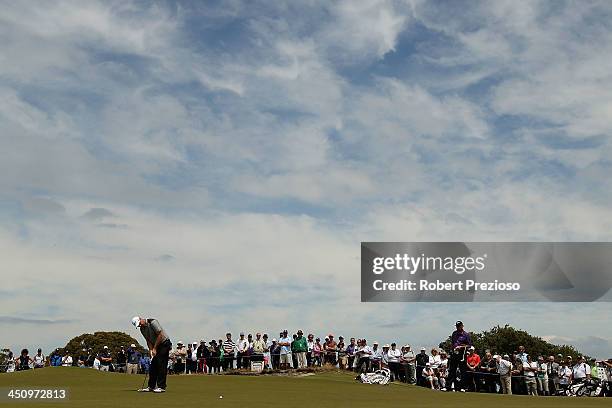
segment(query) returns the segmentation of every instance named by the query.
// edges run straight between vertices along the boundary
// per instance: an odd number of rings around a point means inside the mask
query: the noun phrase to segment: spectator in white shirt
[[[356,367],[356,371],[360,374],[369,371],[370,363],[370,358],[373,352],[371,348],[367,344],[366,339],[362,339],[357,342],[358,346],[355,358],[357,362]]]
[[[497,364],[497,372],[500,376],[501,387],[502,389],[502,393],[510,395],[512,394],[511,379],[512,363],[510,362],[510,358],[508,354],[503,355],[505,356],[496,356]]]
[[[525,377],[525,382],[527,389],[527,395],[537,396],[536,374],[539,368],[538,363],[532,360],[531,356],[527,354],[527,362],[523,364],[524,375]]]
[[[426,384],[432,388],[430,389],[437,389],[438,385],[438,379],[435,374],[434,371],[429,362],[427,362],[421,374]]]
[[[537,385],[538,393],[541,395],[549,396],[548,377],[548,365],[544,360],[543,356],[539,356],[538,359]]]
[[[379,344],[377,341],[374,341],[370,356],[370,369],[373,371],[380,369],[380,365],[382,360],[382,351],[379,347],[378,348]]]
[[[62,359],[62,366],[67,367],[73,366],[72,365],[73,361],[72,357],[68,354],[66,354]]]
[[[571,384],[572,378],[572,369],[568,365],[566,361],[562,361],[558,370],[559,388],[565,392],[566,388]]]
[[[237,346],[237,350],[236,365],[238,369],[242,368],[246,368],[244,365],[245,361],[244,361],[247,354],[247,351],[249,347],[249,343],[245,338],[245,334],[241,331],[239,340]]]
[[[45,357],[42,353],[42,350],[39,348],[36,355],[35,355],[33,359],[34,361],[34,368],[43,368],[45,365],[45,361],[46,361]]]
[[[441,361],[441,357],[438,353],[438,351],[435,347],[431,349],[431,354],[429,357],[429,362],[431,366],[432,369],[436,370],[439,366]]]
[[[387,353],[387,358],[390,370],[392,374],[391,381],[399,380],[400,370],[400,363],[401,351],[397,347],[395,341],[391,346]]]
[[[591,371],[590,365],[586,364],[585,360],[583,356],[579,356],[577,364],[572,368],[572,374],[573,382],[581,382],[586,379],[590,379]]]
[[[405,372],[406,381],[411,384],[416,384],[416,357],[414,353],[411,349],[411,345],[406,345],[403,347],[403,351],[401,360],[401,364],[404,366]]]

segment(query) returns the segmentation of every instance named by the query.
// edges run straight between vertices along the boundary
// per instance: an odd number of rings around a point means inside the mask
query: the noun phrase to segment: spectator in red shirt
[[[466,379],[467,386],[470,391],[478,391],[477,379],[477,373],[480,365],[481,359],[479,355],[475,352],[475,348],[472,346],[470,346],[466,358],[467,362]]]

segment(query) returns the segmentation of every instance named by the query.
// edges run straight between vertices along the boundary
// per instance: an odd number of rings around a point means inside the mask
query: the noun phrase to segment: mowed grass
[[[4,389],[8,387],[24,389],[65,388],[69,390],[69,401],[50,405],[65,407],[132,407],[143,406],[147,408],[162,407],[260,407],[283,406],[340,407],[407,407],[412,406],[421,408],[434,407],[470,408],[487,407],[501,408],[506,407],[537,408],[552,407],[556,408],[571,407],[611,407],[610,400],[603,398],[535,397],[461,393],[445,393],[403,384],[391,384],[387,386],[367,385],[357,383],[349,373],[332,372],[303,377],[259,376],[168,376],[168,392],[163,394],[137,393],[143,382],[143,376],[100,372],[90,369],[54,367],[10,374],[0,374],[0,388]],[[50,406],[49,402],[40,403],[18,402],[5,406]]]

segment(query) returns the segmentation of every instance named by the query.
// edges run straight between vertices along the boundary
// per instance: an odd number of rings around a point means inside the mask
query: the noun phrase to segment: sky
[[[267,332],[274,338],[281,329],[340,335],[432,346],[447,338],[458,318],[473,332],[508,324],[557,343],[573,344],[589,354],[608,358],[612,352],[611,303],[360,303],[360,241],[610,241],[612,237],[612,25],[612,3],[605,1],[320,1],[214,1],[206,2],[56,1],[0,2],[0,279],[0,346],[13,348],[61,347],[73,336],[98,330],[121,330],[139,338],[129,319],[136,314],[158,318],[174,341],[220,338],[226,331]]]

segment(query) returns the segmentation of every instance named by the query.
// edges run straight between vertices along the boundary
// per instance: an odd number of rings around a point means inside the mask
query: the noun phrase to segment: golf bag
[[[566,396],[587,397],[594,397],[605,396],[607,393],[607,383],[602,381],[598,379],[591,379],[575,383],[569,386],[566,390]]]
[[[358,381],[365,384],[374,384],[385,385],[389,382],[391,377],[391,373],[389,369],[384,368],[371,373],[363,373],[358,377]]]

